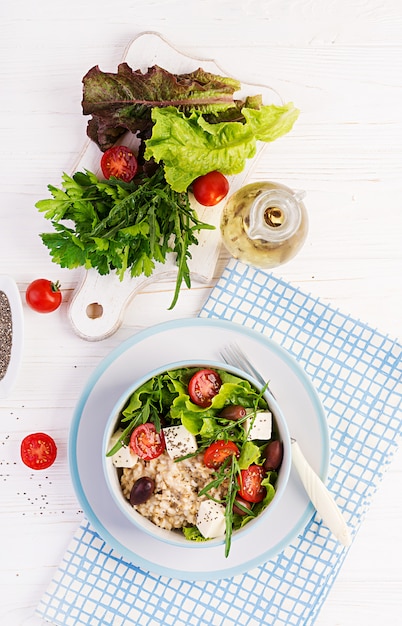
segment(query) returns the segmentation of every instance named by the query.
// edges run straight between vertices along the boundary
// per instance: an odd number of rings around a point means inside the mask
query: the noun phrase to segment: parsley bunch
[[[196,233],[203,229],[211,229],[215,227],[199,221],[189,202],[188,193],[177,193],[166,183],[162,169],[158,168],[151,176],[127,183],[114,178],[102,182],[90,171],[76,173],[71,177],[63,173],[61,189],[51,185],[47,186],[53,198],[38,201],[35,205],[53,225],[54,232],[41,234],[42,241],[49,250],[53,261],[62,267],[72,269],[83,265],[86,269],[95,268],[102,275],[115,271],[121,280],[128,270],[133,278],[142,275],[151,276],[157,262],[164,264],[169,253],[176,253],[176,264],[178,268],[175,292],[169,309],[175,307],[183,281],[190,288],[191,282],[188,261],[191,257],[190,246],[198,243]]]

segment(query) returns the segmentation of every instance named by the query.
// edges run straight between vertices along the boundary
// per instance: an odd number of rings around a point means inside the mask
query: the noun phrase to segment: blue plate
[[[314,510],[295,471],[292,469],[286,490],[270,518],[269,529],[262,522],[234,542],[229,555],[226,559],[221,546],[205,546],[203,550],[174,546],[156,539],[134,527],[117,506],[109,492],[104,476],[102,463],[104,431],[111,411],[123,392],[134,382],[159,366],[180,360],[219,361],[221,348],[234,342],[249,356],[264,378],[270,381],[270,387],[285,415],[291,436],[296,438],[309,462],[322,479],[326,479],[329,462],[329,437],[326,418],[320,400],[310,380],[292,356],[274,342],[255,331],[227,321],[197,318],[180,320],[157,325],[136,334],[124,342],[99,364],[87,384],[74,412],[69,439],[69,461],[74,488],[86,516],[99,535],[126,560],[144,569],[155,573],[186,580],[205,580],[229,577],[246,572],[276,556],[302,531],[313,514]]]

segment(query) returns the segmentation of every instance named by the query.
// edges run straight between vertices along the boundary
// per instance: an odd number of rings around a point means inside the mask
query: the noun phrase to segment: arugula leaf
[[[233,507],[236,495],[239,488],[236,480],[239,470],[235,455],[231,455],[231,464],[229,470],[228,491],[225,500],[225,558],[229,555],[233,530]]]
[[[114,270],[121,280],[127,271],[132,277],[141,275],[150,276],[155,268],[155,263],[165,263],[168,254],[174,252],[178,269],[175,291],[170,308],[175,307],[182,283],[190,288],[191,284],[188,261],[191,257],[190,246],[198,244],[197,233],[203,229],[214,229],[214,226],[201,222],[191,207],[187,194],[175,192],[166,182],[162,168],[158,167],[152,176],[128,183],[113,179],[101,181],[91,172],[76,172],[73,177],[63,174],[61,188],[48,185],[52,198],[37,201],[36,206],[52,224],[54,233],[41,233],[42,241],[49,250],[53,261],[62,267],[72,269],[83,265],[86,269],[95,268],[102,276]]]
[[[206,495],[211,500],[224,504],[225,508],[225,557],[227,557],[230,551],[233,528],[234,515],[233,511],[233,507],[236,496],[239,489],[237,478],[239,471],[239,467],[235,455],[226,458],[222,465],[214,473],[214,478],[198,492],[198,496]],[[213,489],[218,489],[223,483],[227,484],[227,491],[222,502],[215,499],[209,492]]]

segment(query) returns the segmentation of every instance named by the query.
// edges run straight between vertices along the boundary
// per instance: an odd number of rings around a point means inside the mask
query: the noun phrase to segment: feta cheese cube
[[[268,411],[264,412],[257,412],[256,416],[253,415],[245,421],[245,428],[247,431],[249,429],[247,440],[267,440],[271,439],[272,433],[272,413]]]
[[[222,536],[225,534],[225,508],[217,502],[210,500],[203,500],[200,505],[197,516],[196,525],[205,539],[210,539]]]
[[[166,449],[169,455],[173,460],[191,453],[196,452],[198,448],[195,436],[188,431],[183,425],[179,425],[175,426],[170,426],[163,429],[164,438],[165,438]]]
[[[138,456],[133,452],[129,446],[123,445],[112,457],[112,462],[115,467],[122,468],[130,468],[134,467],[138,460]],[[123,431],[120,429],[113,434],[110,440],[110,449],[116,444],[121,436]]]

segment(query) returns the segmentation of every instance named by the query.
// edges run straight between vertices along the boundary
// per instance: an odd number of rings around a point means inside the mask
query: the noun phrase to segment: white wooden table
[[[46,184],[59,182],[62,172],[72,170],[85,140],[86,119],[81,115],[81,78],[96,63],[105,71],[115,71],[129,42],[142,31],[157,31],[190,56],[216,59],[226,72],[246,82],[268,84],[302,111],[291,134],[271,145],[259,166],[264,177],[305,191],[311,225],[308,240],[300,255],[275,273],[393,337],[401,337],[402,281],[402,6],[398,0],[335,0],[329,3],[318,0],[246,0],[240,3],[224,0],[174,0],[70,2],[17,0],[2,3],[0,10],[1,143],[0,272],[16,279],[23,299],[28,282],[41,276],[62,282],[64,305],[51,315],[38,315],[24,305],[25,339],[23,363],[14,391],[0,403],[1,436],[0,455],[1,508],[0,623],[9,626],[39,626],[34,610],[82,517],[70,480],[67,458],[67,440],[72,412],[85,382],[100,360],[124,339],[146,326],[173,318],[196,316],[228,258],[223,252],[212,281],[183,290],[177,307],[167,312],[174,286],[170,281],[148,287],[131,302],[119,331],[102,342],[86,342],[73,332],[67,318],[68,303],[80,273],[60,269],[52,263],[38,235],[48,226],[33,204],[47,195]],[[402,611],[402,500],[400,496],[402,453],[393,461],[317,622],[317,626],[398,625]],[[19,443],[28,432],[47,431],[59,444],[58,460],[48,471],[33,473],[20,463]]]

